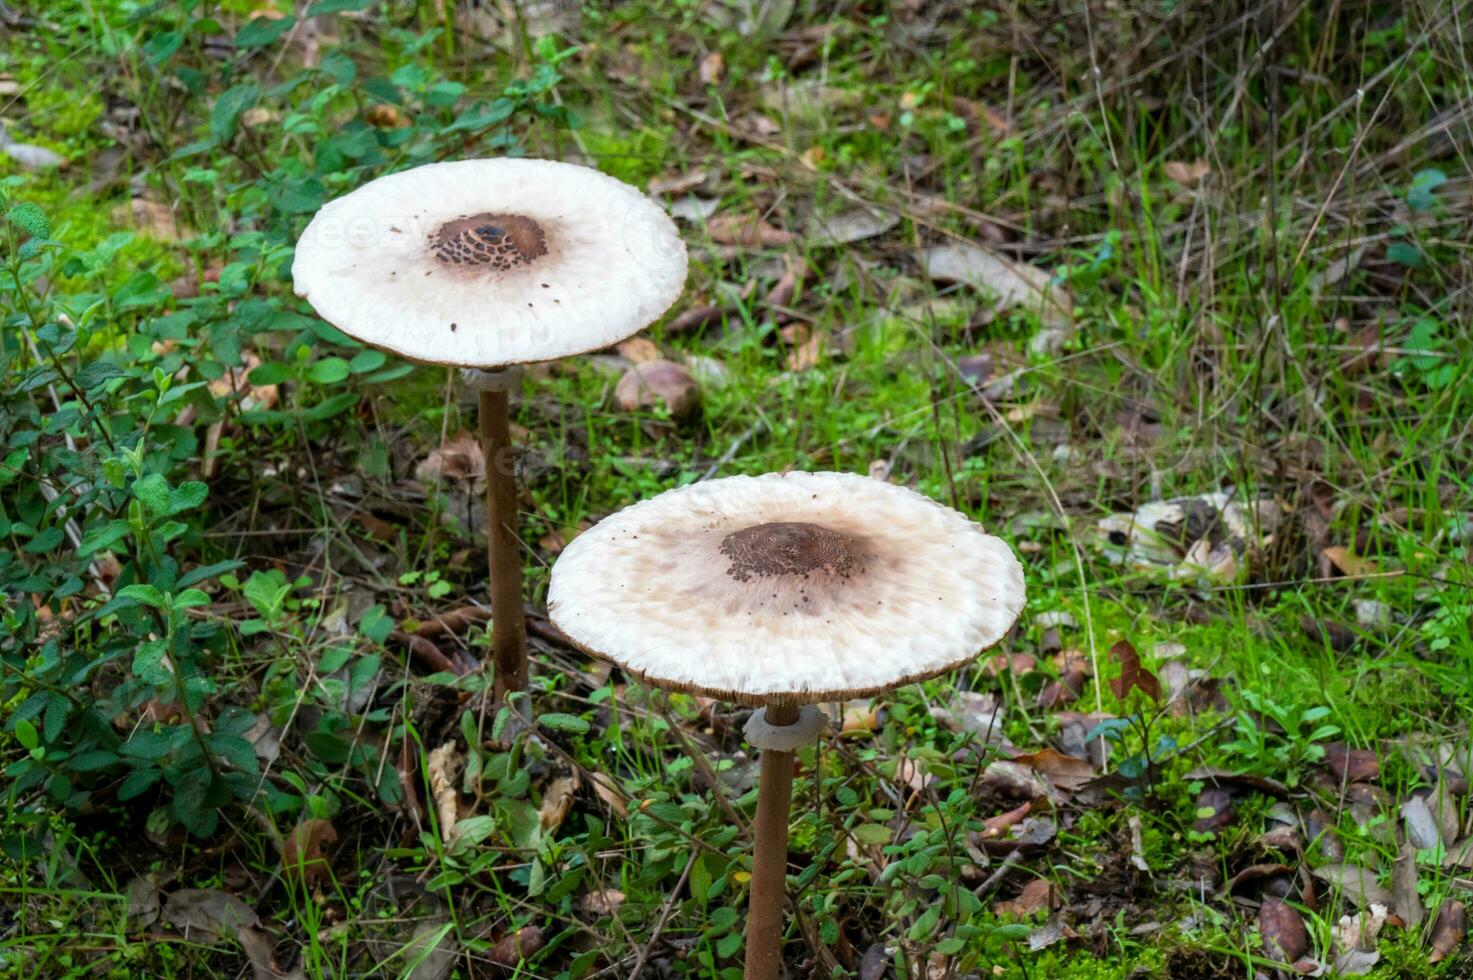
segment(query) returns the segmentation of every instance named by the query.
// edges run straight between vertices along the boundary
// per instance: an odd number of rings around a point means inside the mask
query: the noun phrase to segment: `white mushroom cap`
[[[665,210],[630,186],[590,168],[545,160],[501,158],[435,163],[381,177],[325,205],[312,219],[297,245],[292,271],[296,292],[308,300],[321,317],[362,342],[422,362],[485,368],[554,359],[605,347],[637,332],[662,315],[682,292],[687,266],[685,247]]]
[[[655,685],[750,704],[800,704],[867,696],[961,666],[1006,635],[1025,604],[1023,569],[1007,545],[961,514],[904,487],[845,473],[791,473],[719,479],[675,489],[617,512],[573,540],[552,569],[548,606],[552,620],[574,643]]]

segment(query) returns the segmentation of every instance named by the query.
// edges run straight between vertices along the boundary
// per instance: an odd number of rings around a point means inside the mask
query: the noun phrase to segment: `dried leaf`
[[[426,761],[429,783],[439,822],[442,838],[447,845],[451,842],[454,828],[460,817],[458,795],[456,787],[463,762],[457,744],[452,740],[431,751]]]
[[[284,839],[281,857],[283,872],[289,876],[300,874],[302,881],[310,885],[331,882],[333,877],[330,865],[323,852],[324,848],[338,840],[338,834],[329,819],[308,819],[299,823]]]
[[[1121,666],[1121,676],[1110,681],[1111,690],[1117,698],[1124,699],[1132,688],[1139,689],[1153,700],[1160,700],[1160,687],[1157,678],[1142,666],[1139,656],[1133,645],[1122,639],[1111,647],[1111,655]]]
[[[706,184],[710,178],[711,173],[701,167],[681,174],[666,174],[651,179],[647,185],[647,192],[653,196],[684,193]]]
[[[1201,791],[1196,801],[1196,816],[1192,829],[1200,833],[1216,832],[1224,829],[1231,825],[1235,818],[1233,796],[1228,790],[1219,786],[1207,786]]]
[[[1061,900],[1053,882],[1046,878],[1034,878],[1025,884],[1015,899],[1000,901],[993,905],[993,913],[1000,916],[1008,915],[1020,918],[1027,917],[1040,910],[1051,911],[1058,908]]]
[[[283,969],[277,962],[270,937],[261,928],[241,927],[235,935],[252,967],[253,980],[304,980],[305,975],[300,964],[289,971]]]
[[[364,119],[369,125],[379,129],[397,129],[409,126],[411,122],[398,107],[387,104],[376,104],[369,107],[364,114]]]
[[[1037,752],[1018,756],[1012,761],[1016,764],[1026,766],[1043,775],[1057,788],[1067,793],[1077,790],[1094,779],[1096,774],[1089,762],[1083,759],[1066,755],[1049,747]]]
[[[789,349],[785,357],[785,365],[788,370],[797,372],[809,370],[817,366],[822,361],[824,352],[829,342],[829,336],[826,330],[815,330],[800,343]]]
[[[1380,772],[1378,754],[1373,750],[1351,748],[1343,742],[1331,742],[1325,744],[1325,763],[1337,779],[1346,782],[1372,782],[1379,779]]]
[[[1070,334],[1073,330],[1073,302],[1067,290],[1052,281],[1051,275],[1042,268],[1012,261],[974,243],[934,245],[921,253],[921,266],[931,279],[943,282],[961,282],[994,297],[999,311],[1018,308],[1037,313],[1044,328]]]
[[[898,225],[899,217],[891,213],[874,211],[866,207],[857,207],[826,216],[814,215],[807,225],[804,236],[808,244],[817,247],[834,247],[872,238],[883,234]]]
[[[534,925],[528,925],[507,934],[498,939],[488,954],[489,961],[497,965],[510,968],[518,966],[521,962],[535,955],[542,947],[545,941],[542,929]]]
[[[1189,189],[1198,187],[1211,173],[1211,167],[1207,160],[1199,159],[1191,162],[1169,161],[1163,167],[1163,173],[1171,180]]]
[[[715,243],[750,247],[787,245],[793,241],[793,236],[788,232],[775,227],[757,215],[718,215],[709,220],[707,226],[708,235]]]
[[[645,363],[660,360],[662,356],[658,346],[648,338],[640,336],[635,336],[620,342],[616,347],[618,354],[633,363]]]
[[[1461,901],[1445,900],[1439,908],[1431,935],[1431,951],[1429,962],[1438,963],[1452,955],[1464,941],[1467,933],[1467,916],[1465,904]]]
[[[1048,795],[1048,786],[1034,770],[1028,766],[1004,760],[996,760],[988,765],[984,771],[981,781],[982,787],[1004,795],[1032,800]]]
[[[1014,809],[985,819],[982,836],[986,838],[999,838],[1030,814],[1033,803],[1029,801]]]
[[[0,151],[10,157],[21,169],[34,171],[64,168],[68,163],[67,158],[49,148],[25,143],[10,143],[0,145]]]
[[[255,911],[241,899],[217,889],[180,889],[165,895],[163,918],[188,938],[205,941],[216,941],[243,928],[255,928],[260,926],[260,920]]]
[[[572,808],[578,783],[576,776],[561,776],[552,780],[544,791],[542,804],[539,810],[540,823],[545,834],[550,834],[558,828],[566,818]]]
[[[581,898],[579,903],[584,912],[598,917],[613,915],[623,903],[626,897],[622,891],[610,888],[604,888],[587,893]]]
[[[720,51],[712,51],[703,57],[699,63],[698,74],[700,82],[704,85],[718,85],[724,76],[726,66],[724,57]]]
[[[1328,883],[1335,890],[1358,906],[1365,908],[1378,903],[1388,908],[1394,904],[1394,895],[1378,882],[1375,872],[1353,864],[1338,863],[1325,865],[1313,870],[1314,876]]]
[[[158,919],[160,912],[160,893],[156,883],[150,875],[132,877],[126,888],[126,926],[131,931],[141,930],[150,926]]]
[[[1343,951],[1356,950],[1375,950],[1379,935],[1387,920],[1388,909],[1386,905],[1373,903],[1369,908],[1340,918],[1335,926],[1333,939],[1335,947]]]
[[[194,231],[179,223],[173,210],[166,205],[141,198],[136,198],[113,209],[110,216],[116,224],[134,226],[145,235],[160,241],[170,242],[193,237]]]
[[[1418,891],[1418,875],[1415,846],[1409,841],[1403,841],[1394,864],[1392,877],[1394,898],[1393,908],[1406,928],[1415,929],[1425,919],[1425,910]]]
[[[671,361],[660,359],[634,365],[623,374],[616,387],[614,397],[617,404],[624,411],[653,408],[660,403],[667,407],[672,418],[679,420],[691,417],[700,407],[701,397],[699,386],[685,368]]]
[[[1319,555],[1343,576],[1353,578],[1361,577],[1372,574],[1377,570],[1374,560],[1354,555],[1347,547],[1336,545],[1322,548]]]
[[[1414,796],[1405,801],[1399,810],[1405,822],[1407,839],[1415,847],[1419,849],[1435,848],[1442,841],[1441,828],[1426,799],[1419,796]]]
[[[1266,955],[1278,962],[1294,963],[1309,951],[1309,937],[1303,920],[1298,911],[1286,903],[1274,898],[1265,898],[1259,909],[1258,926]]]
[[[461,430],[448,438],[438,449],[432,451],[416,466],[415,479],[426,483],[446,479],[469,481],[483,479],[485,475],[485,459],[483,447],[477,436],[465,430]]]

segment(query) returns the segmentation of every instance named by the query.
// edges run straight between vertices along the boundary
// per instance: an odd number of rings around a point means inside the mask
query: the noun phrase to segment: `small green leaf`
[[[158,473],[150,473],[133,483],[132,492],[152,514],[161,515],[165,513],[169,505],[171,489],[166,478]]]
[[[30,721],[22,719],[15,723],[15,734],[22,747],[29,751],[35,750],[40,743],[38,731]]]
[[[182,484],[176,489],[172,490],[169,495],[166,512],[168,517],[199,506],[206,498],[208,494],[208,486],[202,482],[196,481],[190,481]]]
[[[162,592],[154,586],[146,583],[140,583],[127,586],[117,592],[117,596],[160,609],[166,608],[165,598]]]
[[[127,801],[140,795],[160,780],[163,774],[162,770],[154,768],[136,770],[127,777],[120,786],[117,792],[118,801]]]
[[[87,557],[100,550],[108,549],[128,534],[132,528],[126,520],[112,520],[106,524],[89,528],[83,536],[78,552],[79,557]]]
[[[235,132],[242,114],[256,102],[260,94],[260,86],[253,81],[232,87],[217,99],[211,115],[210,126],[212,136],[220,143],[227,143]]]
[[[248,49],[265,46],[276,41],[294,26],[296,17],[288,15],[276,18],[260,17],[252,19],[237,32],[234,43],[237,49]]]
[[[880,824],[866,823],[855,826],[852,832],[855,839],[863,844],[874,846],[888,844],[891,840],[894,832],[888,827]]]
[[[96,750],[82,753],[69,759],[66,764],[69,769],[79,772],[88,772],[101,770],[111,767],[120,761],[120,757],[114,752],[103,750]]]
[[[590,724],[584,719],[572,714],[552,712],[539,715],[537,719],[538,724],[547,729],[575,734],[586,734],[590,729]]]
[[[37,239],[48,239],[51,235],[51,227],[43,209],[31,202],[22,202],[13,206],[7,214],[7,220],[30,236]]]
[[[350,364],[341,357],[328,357],[313,363],[307,374],[309,380],[319,384],[334,384],[347,378],[351,372]]]

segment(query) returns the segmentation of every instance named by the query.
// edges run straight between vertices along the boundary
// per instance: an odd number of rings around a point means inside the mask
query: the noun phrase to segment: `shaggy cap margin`
[[[960,667],[1006,636],[1026,602],[1023,569],[1007,545],[961,514],[908,489],[849,473],[790,473],[714,480],[675,489],[611,515],[570,543],[553,566],[548,602],[550,618],[581,650],[608,660],[655,686],[747,704],[808,704],[869,696]]]

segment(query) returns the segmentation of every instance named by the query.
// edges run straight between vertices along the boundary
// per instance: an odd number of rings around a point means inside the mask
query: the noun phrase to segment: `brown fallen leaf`
[[[1356,578],[1372,574],[1377,570],[1373,560],[1355,555],[1350,549],[1344,546],[1336,545],[1322,548],[1319,556],[1343,577]]]
[[[1225,788],[1218,786],[1207,786],[1201,791],[1196,801],[1196,815],[1192,830],[1201,833],[1217,832],[1231,826],[1235,819],[1234,804],[1232,794]]]
[[[579,781],[575,775],[557,777],[550,782],[543,793],[543,798],[539,813],[540,823],[544,833],[549,835],[559,827],[571,811]]]
[[[1211,173],[1211,167],[1207,160],[1200,158],[1192,162],[1170,161],[1163,166],[1163,172],[1167,178],[1189,189],[1198,187]]]
[[[1138,653],[1129,641],[1121,640],[1112,645],[1110,652],[1111,656],[1121,667],[1120,677],[1110,680],[1110,689],[1117,698],[1124,699],[1131,689],[1138,689],[1153,700],[1159,700],[1160,690],[1158,679],[1142,666]]]
[[[1347,652],[1357,643],[1359,636],[1354,630],[1336,621],[1328,619],[1319,619],[1305,614],[1301,619],[1301,627],[1311,641],[1327,643],[1332,650],[1339,652]]]
[[[535,925],[528,925],[502,936],[493,946],[487,955],[488,959],[496,965],[509,968],[517,967],[520,963],[536,954],[541,949],[545,942],[542,929]]]
[[[1045,748],[1037,752],[1018,756],[1012,761],[1016,764],[1026,766],[1045,776],[1053,786],[1066,793],[1070,793],[1081,788],[1097,776],[1089,761],[1062,753],[1050,748]]]
[[[289,876],[300,875],[300,880],[309,885],[330,883],[333,879],[331,867],[323,849],[338,840],[338,834],[329,819],[309,819],[301,822],[284,838],[281,859],[283,872]]]
[[[442,838],[447,845],[451,842],[454,828],[460,816],[458,794],[456,786],[463,763],[456,741],[449,741],[431,751],[426,761],[429,784],[436,808]]]
[[[1266,955],[1279,962],[1293,964],[1309,951],[1309,937],[1304,922],[1298,911],[1280,900],[1269,898],[1264,900],[1259,909],[1258,924]]]
[[[1046,878],[1034,878],[1025,884],[1015,899],[1000,901],[993,904],[993,914],[1001,916],[1005,915],[1021,918],[1025,918],[1040,910],[1052,911],[1060,906],[1061,899],[1053,882]]]
[[[829,335],[826,330],[814,330],[801,342],[787,351],[785,358],[785,366],[790,371],[799,372],[809,370],[821,363],[824,354],[829,345]]]
[[[997,760],[990,763],[984,771],[981,781],[982,787],[1004,795],[1031,800],[1048,796],[1049,788],[1040,775],[1028,766],[1005,760]]]
[[[1351,783],[1364,782],[1373,782],[1379,778],[1380,772],[1378,756],[1374,750],[1362,749],[1353,749],[1343,742],[1324,743],[1326,765],[1338,780]]]
[[[1374,871],[1349,863],[1326,864],[1313,870],[1314,876],[1327,883],[1344,897],[1356,905],[1364,908],[1377,904],[1390,908],[1395,902],[1394,894],[1380,884]]]
[[[982,835],[989,838],[995,838],[1003,836],[1009,829],[1017,824],[1030,814],[1033,805],[1031,800],[1016,808],[994,816],[984,819],[984,828]]]
[[[1466,906],[1462,901],[1452,900],[1445,900],[1439,908],[1431,936],[1431,944],[1432,950],[1429,956],[1429,963],[1438,963],[1450,957],[1465,940],[1467,932],[1467,919]]]
[[[789,245],[794,237],[788,232],[774,226],[756,215],[716,215],[707,222],[707,233],[715,243],[751,247]]]
[[[1395,899],[1393,907],[1407,929],[1416,929],[1425,918],[1425,911],[1418,889],[1418,873],[1416,863],[1416,847],[1409,841],[1403,841],[1393,867],[1393,891]]]
[[[878,707],[875,702],[867,700],[847,703],[844,707],[840,729],[841,735],[867,734],[878,730],[880,722]]]
[[[201,941],[215,941],[227,935],[234,935],[238,929],[260,927],[260,920],[253,908],[237,897],[219,889],[178,889],[165,896],[162,918],[189,938]]]
[[[718,85],[724,77],[726,65],[724,57],[720,51],[712,51],[705,55],[701,60],[698,67],[698,76],[701,83],[708,86]]]
[[[113,221],[121,225],[131,225],[147,236],[161,241],[170,242],[193,237],[195,232],[179,222],[173,210],[165,204],[141,198],[136,198],[113,209],[110,214]]]
[[[611,888],[605,888],[586,893],[579,901],[579,905],[585,913],[598,917],[613,915],[624,902],[626,897],[624,892]]]
[[[689,419],[700,408],[701,396],[699,386],[683,366],[667,360],[659,359],[633,365],[626,371],[617,384],[614,395],[615,402],[624,411],[653,408],[657,405],[664,405],[675,420]]]
[[[661,353],[657,345],[647,337],[635,336],[620,342],[616,347],[618,354],[633,363],[646,363],[662,359]]]
[[[483,479],[485,475],[485,458],[482,444],[476,435],[465,430],[461,430],[448,438],[438,449],[433,450],[415,468],[415,479],[426,483],[446,479],[469,481]]]
[[[1061,285],[1054,283],[1050,273],[1041,268],[1012,260],[973,243],[951,243],[931,247],[921,252],[920,263],[927,276],[936,281],[964,283],[994,298],[999,311],[1020,308],[1037,314],[1043,329],[1030,345],[1043,352],[1055,352],[1074,331],[1073,299]]]
[[[647,185],[647,192],[653,196],[684,193],[706,184],[711,177],[711,173],[702,167],[680,174],[667,174],[651,178]]]
[[[365,109],[364,118],[369,125],[379,129],[397,129],[409,126],[411,122],[398,107],[387,104],[375,104]]]

